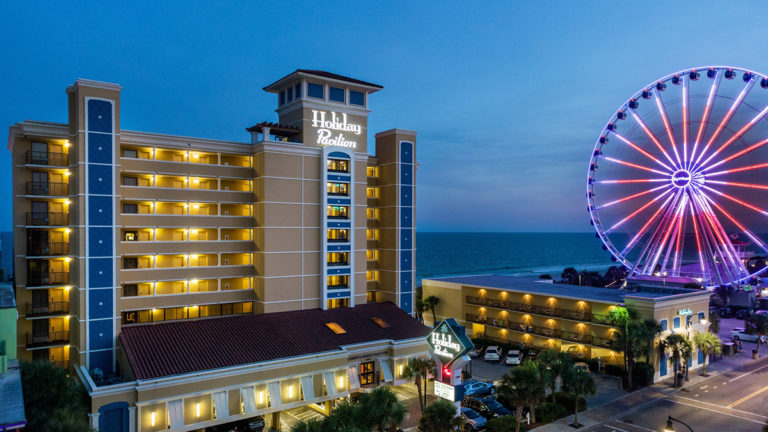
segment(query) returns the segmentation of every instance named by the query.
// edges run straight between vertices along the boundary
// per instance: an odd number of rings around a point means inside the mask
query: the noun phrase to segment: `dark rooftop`
[[[350,308],[342,308],[323,311],[318,309],[238,316],[128,327],[122,329],[120,338],[131,367],[137,379],[148,379],[312,354],[340,350],[342,346],[381,340],[401,340],[425,337],[430,330],[392,303],[369,303]],[[330,322],[335,322],[347,332],[337,334],[325,325]],[[386,321],[390,326],[385,328],[374,323],[373,316]]]
[[[383,86],[376,84],[352,78],[321,70],[297,69],[297,70],[281,78],[275,82],[263,88],[266,91],[272,91],[277,90],[274,86],[292,75],[300,73],[309,75],[313,75],[318,77],[331,79],[374,88],[382,90]]]

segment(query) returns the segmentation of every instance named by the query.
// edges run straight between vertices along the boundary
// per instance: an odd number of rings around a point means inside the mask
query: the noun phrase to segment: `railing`
[[[349,194],[344,192],[328,192],[327,194],[328,196],[343,197],[349,197]]]
[[[578,311],[563,309],[562,312],[562,317],[568,319],[580,321],[584,321],[588,322],[592,320],[589,312],[583,311]]]
[[[350,218],[346,215],[327,215],[327,218],[330,219],[338,219],[345,220]]]
[[[535,326],[528,324],[518,322],[499,318],[488,318],[487,316],[471,314],[466,314],[468,321],[483,324],[490,325],[495,327],[504,328],[523,333],[529,333],[554,338],[560,338],[561,333],[560,329],[545,327]]]
[[[47,242],[49,243],[31,244],[27,244],[27,256],[57,256],[69,254],[69,242]]]
[[[29,317],[38,316],[61,315],[67,315],[69,312],[69,302],[50,302],[42,304],[26,303],[26,315]]]
[[[592,345],[601,347],[606,348],[615,348],[614,341],[610,339],[594,336],[592,338]]]
[[[60,284],[67,284],[69,281],[69,272],[28,272],[27,286],[42,286]]]
[[[347,243],[351,241],[348,239],[327,239],[327,242],[330,243]]]
[[[517,303],[504,300],[492,299],[471,296],[467,296],[466,299],[467,303],[483,306],[512,310],[520,312],[559,317],[561,314],[561,310],[559,307],[549,306],[538,306],[530,304]]]
[[[68,196],[68,183],[39,182],[35,182],[31,181],[26,183],[26,191],[27,195],[50,196]]]
[[[38,165],[57,166],[65,167],[68,166],[68,154],[64,153],[41,152],[37,151],[28,151],[26,154],[26,164]]]
[[[26,332],[26,347],[40,347],[61,344],[65,344],[69,342],[69,331],[57,331],[59,332],[36,333]]]
[[[609,315],[597,314],[592,314],[592,322],[594,323],[606,325],[610,325],[611,324]]]
[[[328,168],[327,171],[333,173],[343,173],[348,174],[350,170],[346,169],[336,169]]]
[[[64,226],[69,224],[68,213],[58,212],[26,212],[26,225],[52,226]]]
[[[568,331],[562,331],[562,339],[574,342],[584,343],[588,344],[591,342],[591,338],[589,334],[583,333],[576,333]]]

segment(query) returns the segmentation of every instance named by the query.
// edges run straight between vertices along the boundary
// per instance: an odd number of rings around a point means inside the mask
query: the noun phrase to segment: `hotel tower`
[[[9,145],[12,154],[16,297],[19,308],[18,351],[20,360],[46,360],[67,367],[84,367],[92,377],[110,376],[127,367],[119,335],[130,327],[157,323],[198,321],[210,317],[351,308],[369,303],[389,302],[412,314],[414,276],[416,132],[394,129],[375,134],[375,156],[369,154],[367,125],[371,98],[382,86],[322,71],[300,69],[263,88],[276,96],[278,122],[262,122],[247,128],[242,143],[135,131],[121,129],[120,85],[79,79],[67,89],[68,123],[26,121],[10,126]]]

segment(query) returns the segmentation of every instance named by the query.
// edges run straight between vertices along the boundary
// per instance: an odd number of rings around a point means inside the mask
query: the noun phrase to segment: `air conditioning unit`
[[[224,264],[225,266],[229,266],[229,261],[230,263],[229,259],[224,259]]]
[[[224,236],[224,240],[229,240],[230,238],[228,234],[225,234]]]
[[[230,288],[230,283],[226,283],[225,282],[224,287],[225,290],[229,290]]]

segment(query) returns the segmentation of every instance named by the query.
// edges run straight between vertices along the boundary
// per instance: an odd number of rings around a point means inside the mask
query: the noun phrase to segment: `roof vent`
[[[326,325],[329,329],[330,329],[336,334],[344,334],[347,332],[338,323],[332,322],[326,323]]]

